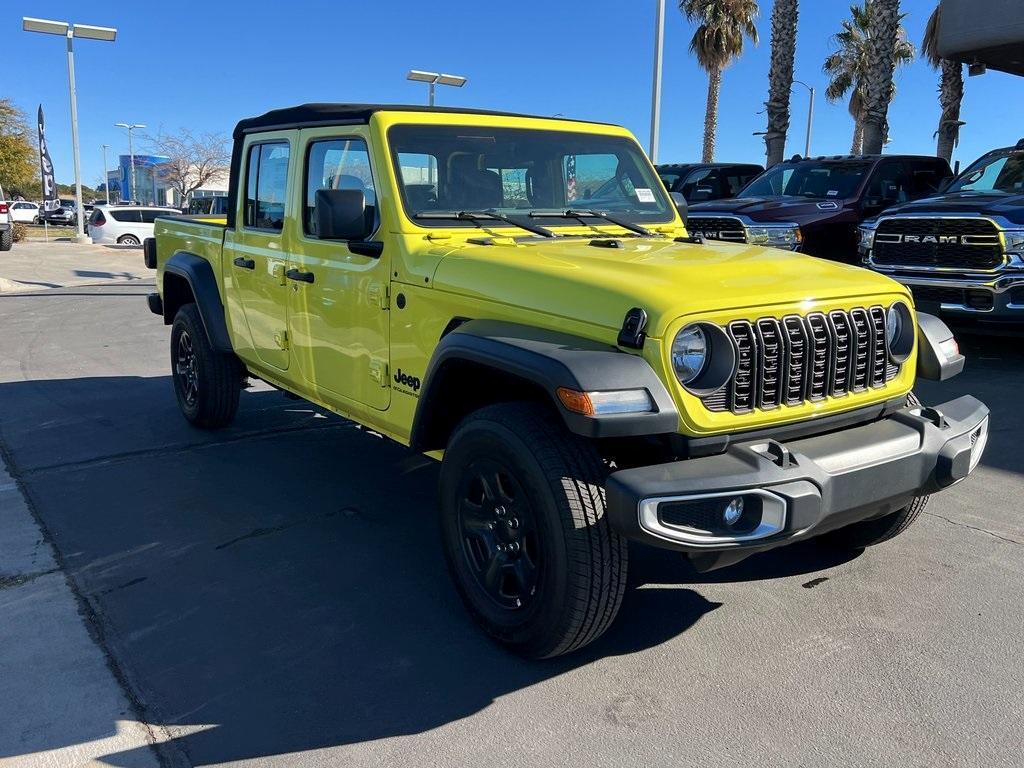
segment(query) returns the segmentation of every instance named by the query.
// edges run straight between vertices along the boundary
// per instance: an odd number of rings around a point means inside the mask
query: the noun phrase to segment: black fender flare
[[[570,431],[589,438],[628,437],[675,433],[678,429],[678,415],[673,399],[649,363],[638,355],[624,352],[618,348],[573,335],[514,323],[486,320],[468,320],[444,335],[436,347],[426,371],[413,423],[410,444],[419,451],[442,449],[448,431],[438,427],[450,409],[446,399],[451,371],[466,363],[525,381],[535,390],[544,391]],[[612,414],[590,417],[568,411],[555,393],[560,386],[583,392],[622,389],[647,389],[653,403],[653,410],[645,413]]]
[[[917,312],[918,332],[918,348],[917,375],[921,378],[936,381],[944,381],[962,372],[965,364],[965,357],[958,353],[950,357],[941,350],[941,346],[955,337],[944,321],[933,315]]]
[[[189,284],[202,320],[208,340],[214,349],[223,352],[233,352],[227,328],[224,308],[219,292],[217,280],[210,262],[196,255],[183,251],[176,251],[164,265],[165,280],[168,273],[181,277]],[[164,290],[164,324],[172,324],[177,307],[168,300]]]

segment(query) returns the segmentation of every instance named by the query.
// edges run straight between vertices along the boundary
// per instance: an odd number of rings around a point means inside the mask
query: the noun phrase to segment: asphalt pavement
[[[608,635],[580,654],[543,663],[520,661],[488,642],[467,618],[445,574],[435,522],[436,465],[336,417],[261,386],[244,393],[237,422],[219,433],[191,429],[177,412],[169,377],[168,329],[146,310],[144,281],[119,282],[113,272],[106,284],[0,295],[0,447],[81,603],[80,614],[137,716],[148,724],[164,765],[390,766],[1019,765],[1024,745],[1024,667],[1020,655],[1024,626],[1023,419],[1018,404],[1024,361],[1019,340],[967,339],[968,371],[950,382],[919,388],[926,403],[973,393],[991,406],[993,431],[985,460],[975,476],[934,499],[923,517],[900,538],[861,553],[837,553],[811,542],[759,555],[729,569],[702,575],[674,554],[634,547],[624,608]],[[0,732],[0,758],[31,764],[31,753],[67,747],[117,731],[113,721],[98,734],[51,726],[44,741]],[[111,747],[101,763],[114,766],[146,764],[153,746]],[[0,720],[21,704],[0,692]]]

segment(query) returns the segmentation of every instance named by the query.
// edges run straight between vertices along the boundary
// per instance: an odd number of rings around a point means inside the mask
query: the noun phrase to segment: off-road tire
[[[11,251],[13,244],[13,226],[4,231],[0,232],[0,251]]]
[[[184,304],[178,311],[171,328],[170,349],[172,377],[176,399],[185,418],[195,426],[206,429],[214,429],[226,426],[233,420],[238,408],[240,392],[245,374],[244,367],[234,354],[219,352],[211,347],[198,309],[194,303]],[[183,346],[188,346],[192,352],[192,358],[183,358]],[[196,386],[194,392],[186,382],[193,375]],[[188,376],[182,368],[190,369]],[[195,365],[190,365],[186,360],[191,360]]]
[[[139,238],[134,235],[128,234],[124,235],[117,239],[117,244],[124,245],[137,246],[141,244]]]
[[[445,556],[450,574],[470,614],[487,634],[515,653],[530,658],[552,657],[575,651],[595,640],[608,629],[620,607],[626,584],[628,557],[626,540],[611,529],[605,512],[604,465],[591,443],[568,432],[554,413],[532,403],[506,403],[484,407],[465,418],[455,431],[445,451],[440,478],[440,525]],[[463,522],[464,493],[481,466],[500,466],[509,474],[509,484],[517,484],[517,497],[511,502],[509,515],[523,515],[523,528],[533,526],[534,545],[529,545],[524,533],[522,553],[532,546],[536,583],[518,608],[498,605],[473,567]]]
[[[828,544],[845,549],[861,549],[881,543],[900,535],[918,518],[927,505],[931,496],[924,495],[916,498],[908,505],[882,517],[853,524],[827,534]],[[908,405],[917,406],[922,404],[912,392],[908,397]]]

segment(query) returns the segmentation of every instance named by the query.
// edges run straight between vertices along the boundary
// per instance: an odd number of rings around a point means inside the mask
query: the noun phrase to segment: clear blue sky
[[[237,120],[272,108],[310,101],[422,103],[427,86],[404,80],[410,67],[468,75],[465,89],[438,88],[438,104],[569,116],[625,124],[647,145],[649,126],[654,0],[520,0],[514,4],[459,0],[425,3],[406,0],[251,2],[84,2],[6,0],[0,6],[0,51],[5,65],[0,90],[32,116],[41,101],[45,109],[51,152],[61,183],[73,181],[65,56],[60,37],[22,32],[21,17],[25,15],[118,27],[118,42],[78,41],[76,55],[83,180],[92,186],[102,175],[101,143],[111,144],[114,153],[127,153],[125,131],[113,128],[114,122],[138,122],[155,128],[229,132]],[[686,49],[692,30],[672,2],[668,2],[660,161],[699,160],[707,80]],[[763,141],[750,133],[764,129],[763,103],[767,93],[771,1],[761,0],[760,41],[725,73],[721,101],[717,159],[763,162]],[[812,153],[846,153],[853,128],[845,105],[829,105],[822,96],[826,81],[820,68],[849,3],[842,0],[801,0],[795,76],[818,88]],[[1024,79],[992,72],[967,81],[962,119],[967,121],[955,158],[967,163],[990,148],[1015,143],[1023,132]],[[891,152],[933,153],[938,76],[921,60],[898,73],[898,97],[890,109]],[[934,0],[902,0],[910,40],[918,46]],[[796,89],[787,154],[803,151],[807,94]]]

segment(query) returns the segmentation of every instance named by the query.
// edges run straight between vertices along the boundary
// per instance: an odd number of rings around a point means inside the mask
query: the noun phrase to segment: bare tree
[[[213,133],[195,134],[185,128],[173,133],[167,133],[162,130],[154,136],[147,136],[147,143],[154,154],[169,158],[157,168],[158,177],[179,193],[179,205],[185,206],[194,192],[224,174],[230,160],[227,137],[222,134]]]

